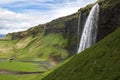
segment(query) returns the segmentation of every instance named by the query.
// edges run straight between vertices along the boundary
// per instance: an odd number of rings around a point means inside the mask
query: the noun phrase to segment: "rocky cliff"
[[[71,15],[64,17],[59,18],[45,24],[36,26],[31,28],[26,31],[19,32],[15,33],[11,33],[6,36],[8,36],[12,37],[10,38],[12,39],[21,39],[27,37],[25,36],[30,36],[32,35],[33,37],[37,35],[37,34],[44,33],[44,35],[47,35],[51,33],[59,33],[63,35],[68,41],[66,49],[69,51],[70,55],[74,54],[75,53],[76,53],[79,39],[82,32],[82,30],[88,15],[90,11],[90,10],[95,3],[93,4],[91,4],[85,7],[78,10],[79,11]],[[99,22],[98,27],[99,25],[98,30],[97,42],[98,41],[99,41],[112,32],[117,29],[120,25],[120,0],[115,0],[117,1],[111,0],[100,0],[96,2],[100,3],[99,4],[100,6]],[[81,26],[78,27],[79,23],[78,25],[78,20],[79,18],[83,20],[82,21],[80,24]],[[80,34],[78,35],[78,28],[80,28],[80,32],[79,32]]]

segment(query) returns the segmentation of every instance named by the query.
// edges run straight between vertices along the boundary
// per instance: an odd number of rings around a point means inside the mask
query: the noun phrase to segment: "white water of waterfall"
[[[97,35],[98,22],[99,12],[100,9],[98,4],[95,4],[91,10],[86,21],[82,34],[81,39],[79,44],[78,53],[79,53],[87,48],[91,47],[91,45],[95,44]]]

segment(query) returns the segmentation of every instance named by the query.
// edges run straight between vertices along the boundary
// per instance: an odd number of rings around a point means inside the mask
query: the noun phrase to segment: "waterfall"
[[[80,12],[80,14],[78,20],[78,36],[77,41],[78,45],[77,43],[77,50],[79,47],[79,43],[81,38],[82,32],[83,29],[88,16],[88,13]]]
[[[81,13],[80,13],[78,21],[78,43],[79,43],[80,39],[80,31],[81,19]],[[79,44],[77,46],[77,48],[79,48]]]
[[[45,35],[46,31],[46,26],[47,24],[48,23],[44,24],[43,35]]]
[[[95,4],[91,10],[86,21],[82,34],[81,39],[79,44],[78,53],[86,49],[87,47],[88,49],[91,45],[95,44],[97,35],[98,22],[99,12],[100,9],[98,4]]]

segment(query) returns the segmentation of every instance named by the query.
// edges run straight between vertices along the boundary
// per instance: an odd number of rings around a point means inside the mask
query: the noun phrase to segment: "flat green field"
[[[45,70],[44,67],[38,65],[38,64],[33,63],[21,62],[11,61],[7,61],[5,62],[0,62],[0,69],[10,70],[15,71],[23,71],[30,72],[41,71]]]
[[[4,62],[0,62],[0,71],[3,70],[15,71],[19,72],[23,71],[21,72],[43,72],[47,69],[44,68],[44,66],[41,66],[35,63],[24,62],[10,61],[6,61]],[[29,80],[39,75],[40,75],[40,73],[36,74],[32,73],[34,74],[2,74],[4,73],[0,74],[0,80]]]

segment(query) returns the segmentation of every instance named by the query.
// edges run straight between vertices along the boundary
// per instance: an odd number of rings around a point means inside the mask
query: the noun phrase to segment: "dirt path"
[[[0,74],[20,74],[18,75],[25,74],[39,74],[44,72],[40,71],[42,72],[30,72],[18,71],[6,70],[2,70],[4,69],[0,70]]]

